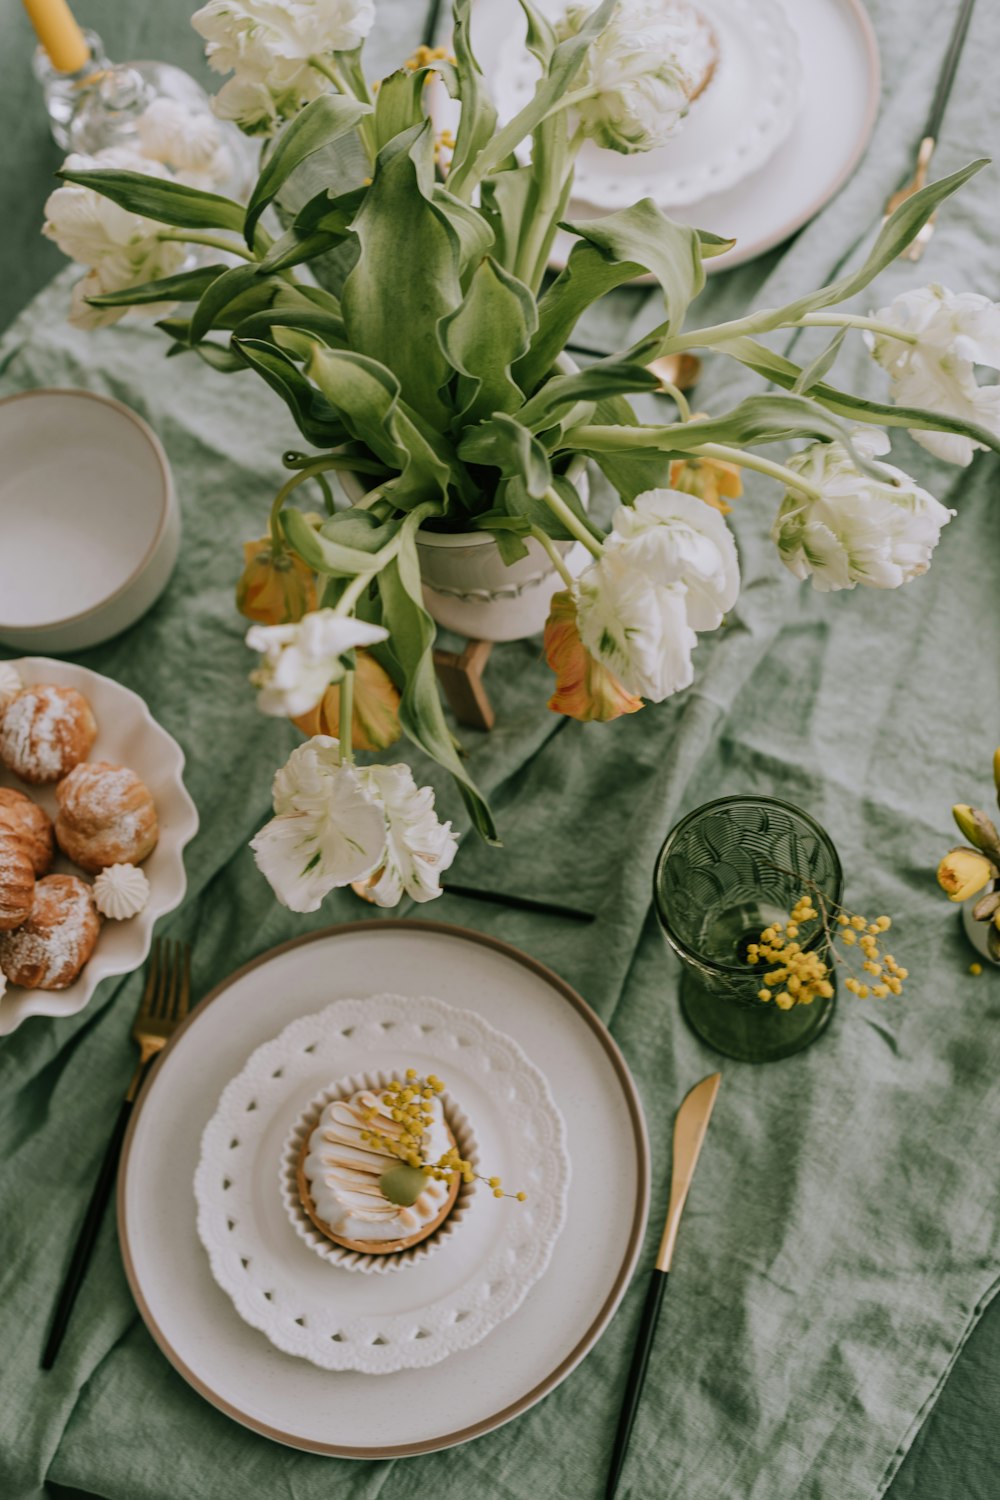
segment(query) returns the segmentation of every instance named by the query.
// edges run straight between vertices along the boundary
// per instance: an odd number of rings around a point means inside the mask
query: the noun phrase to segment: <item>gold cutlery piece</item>
[[[914,177],[889,198],[885,210],[885,218],[926,184],[931,159],[938,139],[960,59],[962,54],[975,0],[962,0],[942,66],[931,107],[919,147]],[[900,257],[916,262],[921,258],[934,232],[935,215],[931,215],[908,246],[900,253]]]
[[[74,1249],[57,1304],[41,1363],[42,1369],[51,1370],[61,1346],[72,1310],[86,1272],[117,1170],[122,1147],[133,1105],[148,1066],[187,1014],[190,1004],[190,946],[156,938],[152,947],[143,996],[131,1032],[132,1039],[140,1049],[140,1058],[120,1109]]]
[[[927,181],[930,162],[936,143],[934,137],[928,135],[921,140],[914,177],[909,182],[890,197],[885,207],[885,218],[889,217],[899,206],[923,187]],[[915,237],[900,253],[900,258],[916,262],[921,258],[928,242],[933,235],[936,213],[932,215],[922,226]]]
[[[673,1161],[669,1202],[664,1230],[638,1330],[614,1443],[605,1494],[606,1500],[613,1500],[621,1474],[655,1336],[659,1311],[666,1285],[681,1217],[721,1081],[721,1073],[715,1073],[694,1086],[685,1097],[676,1115],[673,1140]]]

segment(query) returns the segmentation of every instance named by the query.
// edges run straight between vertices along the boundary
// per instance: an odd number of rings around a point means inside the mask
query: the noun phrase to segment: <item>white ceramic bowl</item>
[[[120,402],[82,390],[43,389],[11,395],[0,402],[0,643],[22,651],[67,652],[92,646],[123,631],[149,609],[165,587],[176,561],[180,539],[180,517],[167,458],[157,437],[142,419]]]
[[[0,1002],[0,1036],[7,1035],[31,1015],[68,1016],[84,1009],[101,979],[135,970],[147,959],[156,920],[180,904],[187,885],[183,851],[199,828],[198,812],[183,783],[184,755],[178,743],[154,720],[142,698],[113,680],[78,666],[40,656],[12,660],[25,685],[50,683],[75,688],[90,701],[99,729],[90,758],[128,766],[146,782],[156,805],[160,827],[159,842],[142,867],[150,883],[150,900],[144,911],[128,921],[104,921],[94,953],[75,982],[64,990],[30,990],[9,984]],[[0,766],[0,784],[25,792],[54,818],[56,810],[55,785],[28,786]],[[52,867],[55,873],[83,874],[59,853]]]

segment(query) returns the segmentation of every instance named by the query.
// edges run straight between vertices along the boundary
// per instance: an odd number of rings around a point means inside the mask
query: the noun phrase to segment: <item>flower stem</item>
[[[682,421],[688,423],[691,419],[691,409],[686,397],[678,386],[661,378],[659,380],[660,392],[670,397],[675,403]]]
[[[741,449],[719,444],[707,443],[688,451],[693,455],[732,462],[740,467],[752,469],[773,478],[813,500],[822,499],[820,490],[786,466]]]
[[[573,588],[575,580],[566,565],[563,558],[555,544],[548,536],[541,527],[531,525],[530,535],[541,545],[548,555],[555,569],[569,589]]]
[[[342,74],[336,64],[318,55],[311,55],[308,60],[310,66],[327,78],[342,95],[358,99],[362,103],[370,103],[370,99],[367,95],[367,88],[363,93],[351,85],[350,79]],[[371,117],[365,117],[358,122],[357,130],[370,165],[374,165],[377,152]]]
[[[919,340],[916,334],[865,316],[845,313],[813,313],[805,315],[798,320],[798,327],[834,327],[857,328],[883,334],[894,339],[913,345],[917,344]]]
[[[161,241],[170,241],[207,246],[235,255],[249,262],[254,262],[258,258],[244,246],[215,235],[189,230],[167,230],[159,231],[156,238]]]
[[[340,743],[340,751],[341,761],[346,764],[354,764],[353,743],[353,710],[354,670],[346,672],[340,684],[338,736]]]
[[[550,486],[546,491],[544,497],[545,502],[569,532],[587,548],[596,559],[602,557],[602,547],[586,526],[581,522],[554,488]]]

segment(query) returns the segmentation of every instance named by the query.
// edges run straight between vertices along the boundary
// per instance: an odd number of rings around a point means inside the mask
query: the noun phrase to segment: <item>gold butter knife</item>
[[[669,1203],[664,1230],[638,1330],[613,1448],[606,1489],[606,1500],[613,1500],[622,1470],[654,1340],[660,1306],[666,1286],[680,1220],[721,1081],[721,1073],[716,1073],[704,1079],[689,1091],[677,1112],[673,1140],[673,1162]]]

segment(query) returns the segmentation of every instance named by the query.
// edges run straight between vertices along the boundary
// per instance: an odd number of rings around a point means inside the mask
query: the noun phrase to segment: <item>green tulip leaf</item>
[[[460,196],[466,178],[478,156],[494,135],[497,119],[496,111],[485,85],[481,70],[473,52],[469,32],[472,0],[454,0],[452,42],[456,61],[455,65],[462,107],[448,179],[450,192]]]
[[[425,69],[413,70],[401,68],[381,81],[375,105],[375,129],[376,149],[380,150],[394,138],[415,126],[421,125],[427,117],[424,104],[427,75]]]
[[[89,305],[100,307],[110,307],[154,304],[160,302],[179,302],[198,301],[212,283],[227,271],[228,267],[217,265],[202,267],[113,292],[91,296],[86,299]]]
[[[550,424],[554,415],[579,402],[595,402],[632,393],[657,390],[659,379],[645,365],[614,356],[594,363],[579,372],[555,376],[545,383],[518,413],[518,420],[525,426],[538,433]]]
[[[1000,438],[990,430],[961,418],[927,410],[879,402],[843,391],[821,381],[809,389],[809,395],[837,416],[856,422],[914,430],[940,431],[968,437],[995,451],[1000,451]],[[793,389],[802,372],[798,365],[749,337],[741,337],[719,345],[718,349],[772,382],[788,389]]]
[[[613,488],[626,503],[630,503],[640,494],[652,489],[670,487],[670,457],[657,451],[594,454],[594,459]],[[604,425],[612,425],[624,428],[640,426],[639,419],[625,397],[614,397],[598,402],[594,412],[594,423]]]
[[[400,706],[400,722],[407,736],[453,776],[477,831],[491,845],[501,844],[489,807],[468,774],[448,728],[442,708],[433,660],[435,625],[423,605],[419,562],[415,544],[416,530],[409,517],[403,522],[403,539],[398,556],[381,571],[379,579],[383,623],[390,633],[389,644],[404,682]]]
[[[580,238],[571,250],[566,266],[539,301],[539,326],[528,354],[514,370],[514,377],[529,394],[548,373],[584,310],[607,293],[645,272],[653,273],[661,287],[668,318],[666,327],[679,329],[690,303],[704,287],[703,238],[696,229],[672,223],[650,199],[643,199],[626,209],[593,221],[571,223],[564,226]],[[721,241],[711,248],[728,248],[731,242]]]
[[[333,407],[309,381],[292,360],[272,343],[264,339],[234,337],[233,344],[246,361],[287,404],[303,437],[316,448],[332,448],[347,439],[348,433]]]
[[[57,175],[63,180],[90,188],[131,212],[171,226],[194,229],[223,229],[242,234],[246,212],[240,205],[224,197],[186,186],[180,182],[130,171],[107,169],[77,170],[63,168]]]
[[[531,498],[542,499],[552,482],[552,473],[548,455],[541,444],[528,429],[506,414],[497,412],[487,421],[467,431],[459,446],[459,455],[467,461],[498,468],[504,479],[519,478]]]
[[[244,231],[246,242],[252,248],[255,228],[262,214],[301,163],[309,157],[354,130],[362,118],[371,113],[371,106],[343,94],[325,94],[310,102],[281,133],[259,177],[247,206]]]
[[[257,311],[262,302],[266,305],[272,301],[276,291],[276,284],[261,276],[257,263],[242,263],[227,270],[211,282],[202,295],[191,317],[190,338],[193,343],[199,342],[212,328],[216,327],[227,310],[248,292],[256,291],[255,305],[246,311]]]
[[[361,253],[345,281],[340,302],[351,348],[392,369],[405,402],[439,431],[447,429],[453,414],[440,394],[453,373],[437,337],[437,323],[460,304],[459,240],[447,217],[434,202],[431,160],[427,154],[433,137],[430,121],[396,138],[379,156],[373,182],[353,225]]]
[[[537,320],[536,304],[529,289],[488,256],[477,267],[461,305],[441,321],[438,331],[443,352],[459,374],[457,401],[464,425],[477,423],[495,412],[515,412],[523,405],[524,395],[509,373],[512,365],[526,350]]]
[[[445,500],[451,482],[470,490],[470,483],[449,443],[401,400],[400,383],[392,372],[377,360],[346,350],[334,350],[317,345],[307,372],[339,416],[350,435],[364,444],[391,469],[399,472],[391,484],[392,501],[403,510],[434,497]]]

